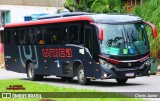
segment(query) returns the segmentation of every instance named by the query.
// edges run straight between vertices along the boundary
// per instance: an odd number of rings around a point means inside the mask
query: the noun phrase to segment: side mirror
[[[93,25],[97,27],[98,29],[99,40],[102,41],[103,41],[104,37],[104,32],[102,28],[97,24],[93,23],[90,24]]]
[[[98,28],[99,32],[99,40],[103,41],[104,37],[104,32],[102,28],[100,27]]]
[[[155,39],[157,36],[157,32],[156,28],[153,24],[149,22],[143,21],[145,25],[146,25],[150,26],[152,30],[152,34]]]

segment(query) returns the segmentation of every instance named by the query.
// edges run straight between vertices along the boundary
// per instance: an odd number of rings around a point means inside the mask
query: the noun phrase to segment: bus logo
[[[128,66],[132,66],[131,63],[128,63]]]
[[[46,58],[50,58],[48,57],[53,58],[59,58],[57,57],[64,58],[71,58],[72,56],[72,52],[71,48],[51,48],[47,49],[42,49],[42,56]]]

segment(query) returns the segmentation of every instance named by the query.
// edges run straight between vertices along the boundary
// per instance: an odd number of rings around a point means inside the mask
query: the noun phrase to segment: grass
[[[27,81],[21,80],[0,80],[0,92],[66,92],[70,93],[69,92],[74,96],[75,92],[80,92],[83,94],[79,96],[83,96],[85,97],[88,91],[89,92],[95,92],[93,93],[93,97],[96,96],[100,96],[97,98],[52,98],[51,101],[83,101],[83,100],[88,101],[143,101],[142,99],[128,98],[122,98],[120,97],[125,97],[124,95],[120,95],[115,93],[106,93],[106,96],[110,96],[114,98],[101,98],[101,95],[96,95],[99,93],[94,93],[99,91],[91,90],[81,89],[69,88],[54,86],[53,86],[46,84],[41,84],[34,82]],[[6,90],[7,87],[9,87],[9,85],[21,85],[25,88],[27,89],[25,90],[15,90],[9,91],[11,90]],[[18,98],[14,98],[10,99],[4,98],[6,99],[0,99],[0,101],[2,100],[5,101],[22,101],[23,100],[22,99]],[[40,101],[41,99],[34,98],[36,99],[24,98],[23,101]],[[43,100],[45,101],[49,101],[51,100]],[[72,92],[74,93],[71,93]]]

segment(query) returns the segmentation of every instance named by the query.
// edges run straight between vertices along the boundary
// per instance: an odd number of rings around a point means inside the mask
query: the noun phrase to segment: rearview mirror
[[[152,34],[155,39],[157,36],[157,32],[156,28],[153,24],[149,22],[143,21],[145,25],[149,26],[152,30]]]
[[[98,28],[99,30],[99,40],[103,41],[104,37],[104,33],[102,28]]]

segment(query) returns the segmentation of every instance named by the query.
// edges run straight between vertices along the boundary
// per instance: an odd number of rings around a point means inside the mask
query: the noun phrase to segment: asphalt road
[[[76,78],[70,81],[63,81],[59,78],[53,77],[55,76],[49,76],[51,77],[44,78],[44,80],[43,81],[39,81],[39,83],[42,83],[52,85],[68,87],[71,87],[79,89],[90,89],[102,91],[109,92],[160,92],[160,76],[141,77],[140,77],[133,79],[129,79],[126,85],[121,85],[121,86],[117,84],[116,80],[100,80],[92,81],[90,85],[85,86],[81,85],[79,85],[77,80],[76,79]],[[0,79],[20,79],[28,81],[26,74],[19,73],[3,70],[5,69],[0,69]]]

